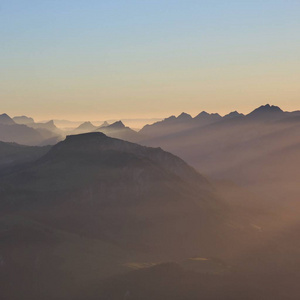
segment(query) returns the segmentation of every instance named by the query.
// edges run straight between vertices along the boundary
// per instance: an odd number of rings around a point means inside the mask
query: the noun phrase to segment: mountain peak
[[[125,126],[121,120],[119,121],[118,121],[112,124],[107,126],[107,128],[114,129],[121,129],[125,128]]]
[[[100,127],[103,128],[101,127],[106,127],[110,125],[107,121],[104,121]]]
[[[257,117],[262,117],[267,115],[269,116],[270,114],[275,115],[280,115],[283,113],[284,113],[280,108],[280,107],[268,104],[264,105],[263,105],[257,108],[250,113],[249,112],[248,116]]]
[[[12,125],[16,123],[5,113],[3,114],[1,114],[0,117],[0,124],[8,125]]]
[[[85,122],[78,126],[76,129],[81,129],[85,130],[85,129],[87,130],[94,129],[97,127],[95,126],[89,121],[88,121],[86,122]]]
[[[228,119],[237,117],[242,116],[244,115],[242,114],[237,111],[233,111],[229,113],[224,116],[224,118]]]
[[[191,115],[188,114],[184,112],[182,112],[177,118],[177,120],[183,120],[183,121],[192,119]]]
[[[196,117],[196,118],[199,117],[205,116],[209,116],[210,114],[205,111],[203,111],[199,113]]]

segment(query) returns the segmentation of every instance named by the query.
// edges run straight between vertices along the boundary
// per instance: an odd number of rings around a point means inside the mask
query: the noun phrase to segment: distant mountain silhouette
[[[250,118],[258,120],[260,119],[265,120],[274,119],[272,120],[279,118],[283,118],[285,113],[277,106],[266,104],[257,108],[247,115],[248,118]]]
[[[17,117],[13,117],[14,122],[18,124],[26,124],[24,125],[34,123],[34,119],[30,117],[24,116],[15,116]]]
[[[118,121],[106,126],[103,126],[107,124],[102,124],[101,126],[97,128],[97,131],[99,131],[111,137],[118,138],[128,141],[135,142],[139,141],[140,137],[139,133],[138,133],[130,128],[125,126],[122,121]]]
[[[59,131],[59,130],[54,123],[54,121],[52,120],[49,121],[44,123],[32,123],[26,124],[30,127],[37,129],[46,129],[53,132]]]
[[[52,121],[45,123],[30,123],[26,125],[24,124],[17,124],[6,114],[0,115],[0,141],[7,142],[13,142],[24,145],[41,145],[54,144],[62,139],[61,132],[54,124]]]
[[[194,118],[193,119],[190,115],[183,112],[178,117],[172,116],[167,118],[163,120],[150,125],[146,125],[138,132],[142,135],[147,138],[170,135],[173,134],[177,134],[180,132],[193,128],[205,126],[213,123],[222,120],[222,117],[218,114],[214,113],[210,114],[204,111],[203,111]]]
[[[295,158],[287,162],[284,153],[286,147],[291,147],[300,141],[299,135],[300,117],[299,112],[285,112],[277,106],[267,104],[257,108],[245,116],[235,112],[223,117],[217,117],[217,120],[205,126],[197,126],[188,128],[184,126],[172,127],[172,131],[163,131],[167,127],[166,123],[160,123],[163,127],[156,131],[152,130],[153,136],[140,142],[148,146],[161,147],[177,155],[206,174],[216,179],[230,179],[241,184],[264,188],[266,193],[269,189],[276,198],[283,196],[284,192],[281,186],[290,183],[294,191],[290,197],[296,197],[296,187],[295,180],[300,176],[300,172],[295,171],[288,173],[282,170],[284,166],[277,161],[281,157],[280,161],[285,161],[286,170],[294,170],[295,163],[300,162],[294,152],[290,156]],[[206,113],[201,113],[203,119],[212,117]],[[157,125],[153,124],[148,127],[154,129]],[[271,190],[269,185],[274,185]],[[285,174],[284,178],[279,174]]]
[[[106,127],[110,125],[107,121],[104,121],[100,127],[98,128]]]
[[[245,115],[236,111],[232,111],[234,112],[231,112],[223,117],[223,119],[229,119],[238,117],[242,117]]]
[[[7,125],[11,125],[15,124],[15,123],[12,118],[10,118],[7,114],[3,113],[5,114],[0,115],[0,124]]]
[[[91,122],[87,121],[89,122],[85,122],[80,125],[71,132],[74,134],[86,133],[94,131],[97,129],[97,126],[94,126]]]

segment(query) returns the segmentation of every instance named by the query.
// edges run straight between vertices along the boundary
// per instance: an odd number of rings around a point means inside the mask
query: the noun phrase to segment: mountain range
[[[185,113],[149,127],[152,136],[131,130],[120,121],[98,127],[86,122],[79,129],[93,132],[71,135],[52,146],[27,146],[4,142],[0,143],[0,276],[2,298],[12,300],[22,299],[26,295],[32,299],[158,299],[213,299],[230,298],[256,299],[261,296],[267,299],[297,299],[297,266],[299,262],[297,234],[299,228],[298,213],[300,209],[297,201],[299,193],[299,133],[298,112],[286,113],[276,107],[266,105],[245,116],[235,112],[223,117],[215,114],[200,113],[195,119]],[[3,116],[3,127],[21,126],[36,133],[35,128],[13,123],[8,116]],[[139,140],[143,145],[107,136],[110,134]]]

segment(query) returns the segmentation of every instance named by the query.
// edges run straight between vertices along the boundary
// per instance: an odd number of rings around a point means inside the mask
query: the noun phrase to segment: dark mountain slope
[[[204,177],[200,175],[179,158],[160,149],[149,148],[119,140],[110,138],[101,133],[91,133],[75,136],[68,136],[66,140],[56,145],[42,158],[28,167],[7,177],[1,178],[1,203],[2,211],[7,210],[11,211],[31,208],[35,210],[43,209],[44,204],[48,207],[43,218],[48,220],[50,224],[66,229],[97,237],[105,236],[125,245],[143,245],[147,248],[168,249],[177,242],[179,235],[187,241],[187,249],[173,249],[175,253],[184,252],[193,247],[197,248],[202,239],[212,239],[211,233],[220,220],[219,211],[223,206],[214,195],[212,187]],[[199,240],[194,240],[196,234]],[[187,231],[191,233],[186,237]]]
[[[0,142],[0,175],[3,169],[8,169],[14,166],[35,161],[36,160],[47,153],[51,146],[45,147],[24,146],[14,143],[8,143]]]
[[[0,234],[1,258],[5,265],[0,271],[0,281],[6,287],[4,291],[9,299],[20,299],[24,293],[32,299],[86,299],[88,288],[98,286],[103,278],[126,271],[128,266],[145,262],[150,264],[168,261],[181,261],[191,257],[215,257],[232,260],[238,249],[247,249],[258,231],[249,225],[250,219],[242,224],[232,217],[232,212],[216,194],[213,186],[201,175],[179,158],[158,148],[150,148],[108,137],[101,133],[89,133],[75,136],[68,136],[65,141],[58,143],[46,154],[39,159],[5,176],[0,177]],[[20,281],[17,289],[12,288]],[[245,215],[239,215],[239,220]]]

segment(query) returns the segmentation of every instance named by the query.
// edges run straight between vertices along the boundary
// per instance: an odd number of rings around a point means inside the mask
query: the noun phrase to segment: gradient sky
[[[247,112],[262,104],[270,103],[281,106],[284,110],[295,110],[300,108],[300,0],[294,0],[241,0],[197,1],[181,0],[138,0],[0,0],[0,112],[6,112],[12,116],[25,114],[39,119],[64,118],[73,120],[146,117],[163,117],[184,111],[194,115],[203,110],[225,114],[233,110]]]

